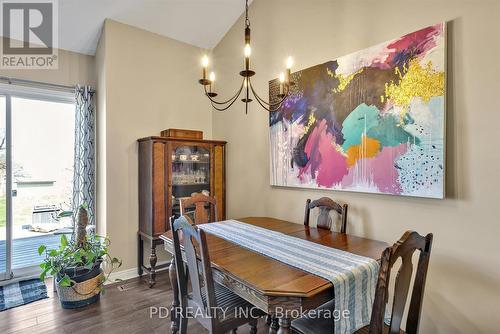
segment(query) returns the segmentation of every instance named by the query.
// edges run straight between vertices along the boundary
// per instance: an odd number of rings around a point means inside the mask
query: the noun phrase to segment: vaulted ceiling
[[[59,48],[91,55],[95,54],[104,19],[108,18],[203,48],[213,48],[222,38],[244,11],[244,0],[84,0],[59,0],[58,4],[59,8]]]

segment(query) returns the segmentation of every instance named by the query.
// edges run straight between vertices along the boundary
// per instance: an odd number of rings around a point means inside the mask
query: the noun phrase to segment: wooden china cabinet
[[[171,216],[178,217],[180,213],[180,200],[194,193],[202,192],[216,198],[217,204],[217,215],[220,220],[225,220],[225,141],[202,140],[202,132],[187,130],[170,129],[162,132],[162,136],[142,138],[138,140],[139,144],[139,218],[138,245],[138,269],[140,277],[144,272],[149,273],[149,284],[151,288],[155,283],[156,270],[166,267],[168,264],[157,266],[156,246],[163,243],[158,237],[169,229],[169,220]],[[144,265],[143,256],[144,240],[150,241],[151,249],[148,267]]]

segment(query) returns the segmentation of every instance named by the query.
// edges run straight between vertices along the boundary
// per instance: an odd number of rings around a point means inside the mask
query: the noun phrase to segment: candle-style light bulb
[[[282,85],[285,81],[285,76],[284,72],[281,72],[279,75],[279,80]]]
[[[251,47],[249,43],[247,43],[244,48],[245,64],[245,70],[248,71],[249,71],[249,60],[251,53]]]
[[[286,69],[285,80],[286,84],[288,84],[290,83],[291,69],[291,68],[293,64],[293,58],[290,56],[289,56],[286,61]]]
[[[283,96],[284,92],[285,73],[281,72],[279,76],[279,80],[280,84],[279,85],[279,93],[280,97]]]
[[[206,80],[208,64],[209,64],[209,60],[207,55],[203,55],[201,63],[202,63],[202,79],[203,81]],[[203,84],[206,85],[205,81]]]
[[[250,44],[246,44],[244,48],[244,55],[246,58],[250,57],[251,53],[251,48]]]
[[[204,55],[202,58],[202,66],[205,68],[207,68],[209,63],[209,59],[207,55]]]
[[[211,94],[214,90],[215,92],[215,73],[213,72],[211,72],[209,76],[209,80],[210,82],[209,87],[209,91]]]

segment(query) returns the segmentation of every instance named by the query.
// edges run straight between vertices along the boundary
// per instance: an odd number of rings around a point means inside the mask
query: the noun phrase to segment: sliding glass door
[[[4,87],[4,91],[0,90],[0,252],[0,280],[15,277],[32,275],[38,272],[42,258],[37,251],[40,245],[44,244],[51,248],[57,248],[61,234],[72,234],[72,219],[60,213],[71,210],[71,204],[73,177],[75,109],[73,101],[73,94],[23,88]]]
[[[11,243],[7,244],[8,236],[7,238],[8,231],[10,233],[7,228],[7,174],[7,149],[6,151],[7,143],[7,123],[6,119],[7,115],[6,109],[7,103],[6,104],[7,96],[0,96],[0,280],[10,279],[10,263],[6,262],[11,259],[7,255],[10,251]]]

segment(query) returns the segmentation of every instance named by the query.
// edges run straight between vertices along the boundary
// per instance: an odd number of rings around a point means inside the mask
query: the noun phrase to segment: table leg
[[[291,332],[290,330],[291,320],[287,318],[280,318],[279,321],[279,328],[277,334],[290,334]]]
[[[177,275],[175,265],[175,261],[173,256],[169,268],[169,276],[171,284],[173,299],[171,308],[170,312],[171,320],[171,333],[176,334],[179,329],[179,320],[181,320],[177,318],[178,313],[176,311],[180,304],[178,293],[179,295],[177,280]]]

